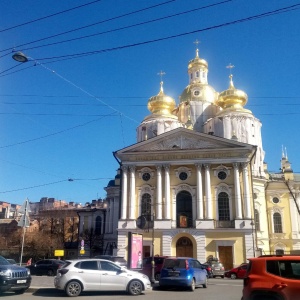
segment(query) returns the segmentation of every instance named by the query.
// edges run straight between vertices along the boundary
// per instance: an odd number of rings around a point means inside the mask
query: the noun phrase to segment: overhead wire
[[[46,44],[24,48],[20,49],[23,51],[29,50],[46,47],[64,43],[69,42],[67,43],[71,42],[88,38],[94,37],[100,35],[119,31],[140,26],[159,21],[164,20],[186,14],[190,13],[194,13],[196,11],[208,8],[229,2],[233,1],[235,0],[225,0],[220,2],[208,5],[178,13],[171,15],[165,16],[147,21],[141,22],[136,24],[125,26],[118,28],[100,32],[83,36],[65,40]],[[26,45],[34,43],[39,41],[40,40],[13,47],[18,48],[23,46]],[[11,53],[11,52],[8,53],[2,56],[0,56],[0,58],[5,56]],[[7,50],[2,50],[1,52]],[[105,22],[107,21],[102,21]]]
[[[37,40],[14,46],[14,48],[18,48],[24,46],[34,43],[35,43],[52,38],[60,36],[77,31],[84,29],[101,24],[107,22],[114,20],[116,20],[130,15],[138,13],[164,5],[168,4],[177,0],[169,0],[162,3],[157,4],[141,9],[131,12],[127,13],[114,17],[104,20],[91,24],[83,26],[73,29],[60,33],[46,37]],[[6,49],[0,50],[0,53],[3,52],[7,51],[12,49],[13,48],[8,48]],[[228,1],[234,1],[232,0],[225,0]]]
[[[38,22],[42,20],[56,16],[67,12],[72,11],[79,8],[85,7],[98,2],[103,1],[101,0],[97,0],[77,6],[72,8],[68,9],[55,13],[42,17],[32,20],[19,24],[0,30],[0,33],[26,25]]]
[[[300,9],[300,3],[296,4],[282,8],[270,11],[252,16],[232,21],[227,22],[217,25],[210,26],[202,29],[198,29],[191,31],[174,35],[136,43],[110,48],[99,50],[90,51],[56,56],[41,58],[35,58],[39,61],[50,60],[55,60],[55,63],[59,59],[71,59],[80,57],[85,56],[98,54],[100,53],[114,51],[138,46],[166,40],[180,37],[201,32],[219,28],[244,22],[251,21],[256,19],[268,17],[276,14],[289,12],[291,10]]]

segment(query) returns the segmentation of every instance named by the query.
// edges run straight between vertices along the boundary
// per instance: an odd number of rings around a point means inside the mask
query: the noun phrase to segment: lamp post
[[[152,269],[151,276],[151,282],[154,283],[155,281],[155,269],[154,252],[154,212],[152,215],[152,225],[151,223],[152,227],[152,259],[151,264],[152,268],[151,271]]]

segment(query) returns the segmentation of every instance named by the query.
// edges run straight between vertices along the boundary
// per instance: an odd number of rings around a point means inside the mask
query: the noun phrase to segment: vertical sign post
[[[31,212],[28,198],[27,198],[21,207],[19,211],[22,215],[19,222],[18,221],[18,226],[23,227],[23,231],[22,242],[20,258],[20,267],[22,263],[23,253],[24,244],[26,227],[29,227],[30,225],[29,216],[29,212]]]

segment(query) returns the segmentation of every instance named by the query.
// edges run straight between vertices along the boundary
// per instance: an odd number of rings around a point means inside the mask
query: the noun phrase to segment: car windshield
[[[5,257],[0,256],[0,265],[11,265],[11,263],[4,258]]]

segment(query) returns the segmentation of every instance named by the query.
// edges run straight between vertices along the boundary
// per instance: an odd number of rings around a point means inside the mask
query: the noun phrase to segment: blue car
[[[208,279],[207,278],[207,272],[204,266],[197,260],[193,258],[187,257],[169,257],[164,260],[163,268],[162,266],[159,282],[160,287],[176,286],[179,287],[186,287],[193,291],[195,290],[195,288],[202,285],[204,289],[207,288]]]

